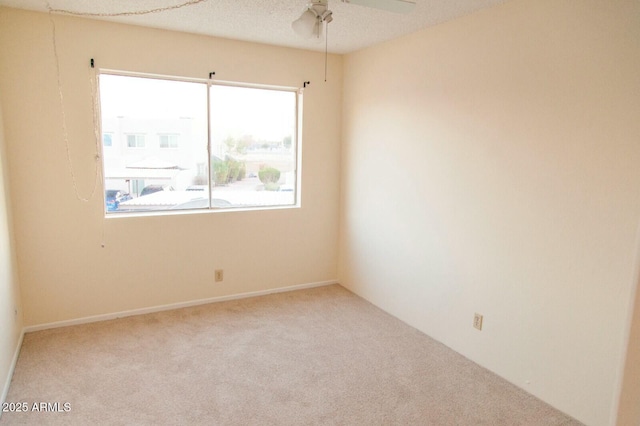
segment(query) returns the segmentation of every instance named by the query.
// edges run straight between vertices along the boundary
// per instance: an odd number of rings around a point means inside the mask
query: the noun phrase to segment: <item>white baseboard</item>
[[[25,330],[23,329],[21,333],[15,349],[13,358],[4,383],[0,397],[0,405],[6,401],[6,399],[12,379],[13,375],[18,359],[24,338]],[[2,410],[0,410],[0,419],[2,414]]]
[[[42,330],[96,322],[103,321],[132,316],[196,306],[206,304],[247,298],[285,292],[337,284],[337,280],[326,281],[296,285],[252,292],[249,292],[184,302],[118,312],[55,322],[25,327],[22,334]]]

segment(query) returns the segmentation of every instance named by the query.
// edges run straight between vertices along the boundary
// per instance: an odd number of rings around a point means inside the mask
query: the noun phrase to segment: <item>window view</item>
[[[259,208],[296,204],[297,154],[296,133],[298,96],[296,91],[212,84],[205,81],[186,81],[127,76],[103,73],[100,77],[100,96],[102,120],[103,145],[110,149],[103,149],[105,192],[105,206],[107,213],[181,210],[188,209]]]
[[[102,137],[103,142],[103,146],[107,147],[111,147],[112,145],[112,135],[109,133],[103,133],[103,139]]]

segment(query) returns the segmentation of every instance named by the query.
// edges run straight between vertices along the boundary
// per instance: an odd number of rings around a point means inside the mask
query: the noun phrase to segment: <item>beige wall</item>
[[[56,16],[62,87],[70,140],[70,155],[80,195],[90,195],[94,183],[94,147],[88,61],[94,57],[99,67],[204,78],[212,70],[222,79],[284,85],[313,81],[305,96],[302,209],[117,219],[103,220],[101,190],[87,204],[76,198],[63,136],[48,15],[0,8],[0,94],[7,154],[2,157],[3,189],[10,181],[11,203],[0,193],[0,359],[0,381],[6,377],[22,327],[17,279],[19,269],[26,326],[132,309],[334,279],[337,274],[347,287],[458,351],[589,425],[613,424],[617,406],[615,398],[625,378],[619,418],[638,423],[637,363],[620,363],[637,352],[638,315],[633,315],[635,233],[640,217],[640,120],[640,9],[636,0],[516,1],[344,57],[344,116],[342,112],[343,58],[330,55],[328,84],[323,82],[323,54]],[[474,311],[486,315],[482,333],[470,327]],[[18,269],[14,262],[8,213],[13,213]],[[225,268],[225,283],[212,286],[213,269]],[[341,232],[339,274],[337,268],[338,225]],[[338,178],[340,154],[342,158],[342,197]]]
[[[517,0],[344,57],[342,197],[339,279],[343,285],[466,356],[589,425],[613,424],[629,302],[634,284],[635,237],[640,217],[640,6],[637,0]],[[474,312],[484,314],[484,328],[480,333],[471,326]]]
[[[621,371],[622,382],[620,387],[619,402],[617,409],[617,426],[640,425],[640,226],[637,235],[635,277],[635,288],[633,289],[635,293],[630,299],[629,318],[627,330],[627,349],[624,355],[624,361],[621,365],[622,373]]]
[[[90,196],[95,176],[92,103],[88,64],[91,57],[102,68],[204,78],[213,70],[219,79],[299,87],[306,80],[313,82],[304,95],[302,190],[302,209],[108,219],[103,219],[102,186],[88,203],[76,198],[64,141],[52,46],[52,27],[46,14],[0,8],[0,89],[5,112],[5,132],[11,176],[16,241],[26,326],[154,306],[337,279],[338,170],[342,82],[342,57],[330,55],[328,83],[324,83],[324,54],[55,15],[64,107],[68,125],[70,156],[80,196]],[[224,283],[213,285],[214,269],[224,268]]]
[[[0,402],[4,402],[11,378],[10,375],[13,362],[17,352],[22,330],[22,309],[18,279],[12,228],[11,223],[10,200],[8,188],[8,178],[4,138],[2,105],[0,103]]]

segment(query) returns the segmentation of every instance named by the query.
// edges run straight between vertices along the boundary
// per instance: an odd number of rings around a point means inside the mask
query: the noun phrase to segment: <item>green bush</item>
[[[229,159],[225,162],[228,164],[228,183],[232,183],[239,179],[238,178],[240,170],[240,164],[237,160]]]
[[[243,180],[246,176],[246,164],[244,163],[240,163],[239,171],[237,179],[238,181]]]
[[[270,183],[277,183],[280,178],[280,171],[272,167],[266,167],[261,170],[258,173],[259,178],[262,183],[266,185]]]
[[[264,189],[268,191],[279,191],[279,186],[278,182],[280,178],[280,171],[272,167],[263,167],[258,173],[259,179],[264,185]]]
[[[229,166],[227,162],[218,161],[220,162],[214,162],[213,166],[214,170],[214,180],[216,185],[224,185],[228,183],[229,175]]]

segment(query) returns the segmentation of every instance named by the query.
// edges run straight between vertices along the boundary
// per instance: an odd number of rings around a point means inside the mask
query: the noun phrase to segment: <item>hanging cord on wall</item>
[[[61,83],[61,77],[56,32],[56,26],[53,17],[53,13],[90,17],[109,17],[142,15],[163,12],[197,4],[209,0],[191,0],[175,5],[144,10],[107,13],[78,12],[69,10],[52,8],[48,0],[46,4],[52,29],[52,41],[58,90],[58,94],[62,117],[62,128],[70,174],[72,179],[75,193],[77,198],[84,202],[90,201],[96,193],[101,172],[100,162],[101,156],[99,127],[97,97],[98,88],[97,85],[97,77],[92,58],[89,79],[91,90],[96,151],[95,155],[96,169],[94,180],[94,184],[89,196],[85,197],[80,194],[77,183],[77,179],[73,165],[68,134],[66,114],[64,106],[64,98]]]
[[[47,0],[46,4],[52,29],[52,41],[59,100],[62,118],[62,129],[66,152],[69,169],[73,184],[75,194],[78,200],[88,202],[95,196],[100,182],[104,182],[101,164],[101,135],[100,122],[98,118],[100,107],[98,85],[99,75],[95,68],[92,58],[89,73],[89,79],[92,101],[95,148],[95,174],[93,187],[88,197],[82,196],[79,191],[71,154],[62,86],[55,23],[52,14],[65,14],[74,16],[95,17],[110,17],[143,15],[162,12],[202,3],[209,0],[190,0],[180,4],[138,11],[130,11],[111,13],[102,13],[80,12],[52,8]],[[101,233],[101,247],[105,248],[105,226],[106,218],[103,218]]]
[[[95,196],[98,185],[100,175],[100,148],[97,121],[96,98],[97,87],[95,86],[94,69],[90,69],[89,81],[91,87],[95,141],[96,148],[95,155],[95,173],[93,187],[90,193],[87,197],[82,196],[79,191],[77,179],[72,159],[69,140],[66,113],[64,106],[64,98],[62,90],[59,58],[57,45],[56,28],[51,11],[49,17],[52,29],[52,41],[59,101],[62,118],[62,129],[68,165],[75,193],[77,199],[84,202],[88,202]]]
[[[96,143],[97,177],[98,181],[102,184],[103,194],[105,189],[104,184],[103,164],[100,160],[100,158],[102,135],[101,120],[98,118],[101,117],[99,83],[99,73],[95,70],[94,59],[92,58],[90,62],[91,66],[90,79],[92,95],[93,114],[94,134]],[[103,216],[101,228],[101,248],[105,248],[106,245],[105,240],[106,217]]]
[[[328,36],[329,22],[326,23],[325,36],[325,64],[324,81],[327,82],[327,73],[328,53]]]

